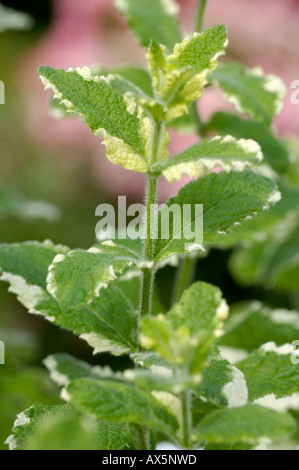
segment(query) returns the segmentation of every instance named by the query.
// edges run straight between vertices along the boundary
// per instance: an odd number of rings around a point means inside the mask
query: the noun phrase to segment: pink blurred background
[[[76,119],[57,120],[48,113],[49,95],[44,93],[36,72],[38,66],[42,64],[63,68],[99,64],[108,67],[125,64],[145,64],[145,56],[137,42],[129,31],[123,19],[114,7],[112,0],[53,0],[53,19],[49,29],[36,46],[30,49],[19,65],[19,75],[22,79],[22,89],[27,105],[27,129],[37,143],[53,148],[53,154],[63,155],[63,149],[67,149],[66,155],[72,155],[72,149],[83,158],[89,160],[94,170],[94,175],[100,185],[113,194],[125,194],[134,199],[143,197],[144,178],[113,165],[105,158],[105,151],[99,139],[93,136],[85,124]],[[274,73],[282,77],[286,84],[288,91],[283,112],[275,121],[275,127],[281,135],[298,134],[299,128],[299,113],[296,106],[291,104],[290,96],[291,92],[290,85],[293,80],[299,79],[298,63],[299,59],[299,0],[210,0],[208,4],[205,27],[223,23],[228,27],[229,41],[228,58],[243,62],[249,66],[261,65],[267,73]],[[220,91],[206,91],[200,102],[200,111],[204,119],[208,119],[211,114],[225,106]],[[183,34],[192,32],[197,0],[179,0]],[[197,136],[178,135],[171,131],[170,151],[173,155],[199,140]],[[163,201],[169,196],[177,193],[179,183],[170,184],[162,182],[160,188],[160,197]]]

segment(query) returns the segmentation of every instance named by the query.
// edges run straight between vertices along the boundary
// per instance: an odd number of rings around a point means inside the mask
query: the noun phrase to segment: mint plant
[[[28,311],[78,335],[92,347],[95,354],[106,352],[116,356],[129,355],[133,366],[123,372],[114,372],[108,367],[94,367],[67,355],[55,354],[44,360],[54,382],[62,388],[61,397],[66,403],[55,406],[34,405],[19,415],[8,441],[11,449],[39,449],[50,448],[119,450],[126,449],[155,449],[158,443],[166,440],[183,449],[248,449],[289,439],[296,443],[296,420],[287,411],[297,397],[299,370],[295,348],[287,343],[298,331],[298,314],[293,312],[297,322],[291,322],[259,307],[256,316],[244,317],[224,331],[229,309],[218,287],[197,281],[189,287],[192,265],[214,246],[239,243],[241,230],[252,220],[264,220],[262,215],[280,200],[274,169],[281,164],[288,166],[288,153],[282,161],[270,151],[264,161],[260,144],[253,139],[219,133],[215,138],[207,136],[221,121],[219,114],[207,124],[202,122],[195,103],[208,85],[218,83],[227,99],[237,105],[238,111],[249,115],[252,122],[233,116],[240,123],[234,130],[263,128],[262,142],[277,142],[269,127],[275,115],[281,110],[284,88],[279,78],[265,75],[258,69],[246,70],[237,63],[217,64],[228,43],[226,28],[221,25],[200,31],[206,1],[200,2],[196,32],[182,40],[176,16],[176,6],[172,1],[152,0],[150,10],[145,0],[124,0],[115,2],[124,14],[130,27],[147,51],[148,70],[126,67],[111,71],[82,68],[65,70],[42,66],[38,71],[45,88],[53,91],[53,106],[63,115],[80,115],[96,136],[102,136],[109,161],[128,170],[146,174],[145,240],[106,240],[86,250],[73,250],[49,241],[0,245],[1,280],[6,281]],[[174,261],[180,264],[173,306],[166,312],[153,312],[153,295],[157,270]],[[196,227],[196,211],[192,210],[189,228],[171,218],[169,238],[162,238],[162,219],[173,204],[182,210],[185,205],[203,204],[203,243],[192,242],[185,234]],[[180,129],[188,126],[196,130],[204,140],[169,159],[169,127]],[[185,173],[193,179],[158,212],[157,205],[157,181],[164,176],[169,181],[180,180]],[[231,363],[220,353],[219,344],[247,350],[248,356]],[[250,326],[253,321],[262,326],[259,337],[252,337]],[[281,405],[280,411],[269,408],[268,395]],[[139,283],[139,297],[132,294],[132,284]],[[223,127],[230,122],[223,119]]]

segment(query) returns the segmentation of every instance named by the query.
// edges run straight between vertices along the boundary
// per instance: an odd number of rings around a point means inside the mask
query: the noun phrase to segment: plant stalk
[[[188,450],[192,447],[191,439],[192,429],[192,411],[191,406],[192,392],[190,390],[184,391],[181,396],[182,410],[182,424],[183,438],[182,443],[184,448]]]
[[[197,32],[201,32],[203,25],[205,13],[206,8],[208,0],[199,0],[199,4],[198,9],[196,23],[195,31]]]
[[[140,315],[150,315],[152,310],[152,299],[154,286],[154,282],[156,270],[154,259],[155,238],[157,218],[157,209],[156,205],[157,199],[157,187],[158,177],[154,176],[148,175],[147,179],[146,194],[146,234],[144,242],[144,257],[143,255],[144,265],[142,268],[142,273],[140,301]],[[151,165],[159,161],[159,156],[161,141],[164,129],[164,123],[160,122],[161,123],[156,123],[153,137],[151,157]]]

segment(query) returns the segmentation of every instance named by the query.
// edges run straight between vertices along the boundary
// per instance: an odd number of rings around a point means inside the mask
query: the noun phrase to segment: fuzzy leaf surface
[[[175,417],[161,404],[150,394],[137,389],[135,387],[125,384],[99,380],[82,379],[73,382],[67,387],[67,391],[70,397],[71,402],[78,410],[95,416],[100,420],[111,422],[127,422],[152,427],[166,433],[172,433],[177,430],[178,424]]]
[[[236,408],[226,409],[213,412],[201,421],[195,434],[201,440],[212,443],[224,443],[241,442],[253,444],[263,443],[265,440],[270,441],[276,441],[294,433],[296,429],[295,421],[287,414],[264,408],[258,405],[245,405],[247,406]]]

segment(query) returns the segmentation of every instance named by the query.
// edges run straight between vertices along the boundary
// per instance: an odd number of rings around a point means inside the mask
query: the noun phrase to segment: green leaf
[[[33,300],[30,296],[30,286],[36,286],[40,288],[31,293],[33,298],[35,293],[37,298],[46,287],[46,279],[49,266],[57,254],[65,254],[70,250],[66,247],[61,245],[55,245],[50,241],[46,241],[42,243],[36,242],[30,242],[10,244],[4,244],[0,245],[0,262],[1,280],[10,282],[12,291],[17,290],[15,293],[21,297],[20,301],[30,308]],[[27,285],[27,293],[26,290],[26,283]]]
[[[184,292],[179,302],[175,304],[171,310],[167,313],[167,317],[171,323],[173,327],[177,330],[181,328],[187,328],[192,336],[200,334],[207,331],[213,331],[221,327],[222,321],[227,318],[229,309],[224,299],[223,301],[221,290],[209,284],[202,282],[196,282],[189,289]]]
[[[24,450],[72,450],[97,450],[96,433],[96,429],[97,425],[96,421],[86,416],[80,416],[72,410],[61,410],[53,416],[49,416],[45,419],[39,420],[32,434],[28,439],[26,446]],[[66,429],[68,430],[66,434]]]
[[[235,105],[239,112],[248,114],[250,117],[259,122],[269,126],[275,116],[281,112],[286,91],[286,87],[280,78],[272,74],[265,76],[261,68],[245,69],[243,65],[235,62],[221,64],[212,76],[212,80],[216,81],[222,89],[227,100]]]
[[[23,412],[18,415],[16,420],[11,434],[6,441],[6,444],[9,445],[10,450],[21,450],[25,448],[28,442],[35,430],[38,422],[47,418],[54,416],[60,412],[65,410],[70,412],[70,408],[68,405],[46,406],[39,404],[35,404]]]
[[[183,42],[176,44],[171,55],[165,55],[165,47],[156,41],[152,41],[147,55],[149,66],[153,79],[153,86],[164,113],[164,120],[170,121],[188,112],[188,104],[200,98],[204,86],[208,83],[207,78],[210,73],[217,67],[218,63],[217,59],[223,53],[227,43],[227,31],[224,25],[221,25],[208,29],[201,33],[195,33],[191,36],[186,38]]]
[[[299,314],[298,312],[281,309],[272,310],[263,305],[259,302],[252,302],[252,303],[235,307],[237,311],[226,323],[226,333],[220,338],[219,343],[225,346],[241,349],[251,352],[267,342],[273,341],[279,346],[292,341],[296,338],[299,338]]]
[[[130,302],[118,287],[110,286],[108,289],[103,291],[100,298],[93,300],[90,304],[85,306],[75,313],[72,313],[69,322],[69,329],[73,330],[75,333],[79,333],[81,338],[87,341],[89,345],[94,348],[94,354],[102,352],[110,352],[115,355],[119,355],[134,352],[137,348],[138,342],[137,338],[138,324],[138,317]]]
[[[165,360],[160,357],[157,353],[153,352],[137,352],[139,353],[135,353],[130,356],[136,366],[148,369],[155,371],[156,369],[160,370],[169,369],[171,370],[171,365]]]
[[[114,89],[123,95],[127,93],[136,97],[137,98],[153,98],[153,93],[152,82],[150,74],[148,70],[140,68],[134,67],[120,67],[109,70],[101,69],[97,72],[93,67],[92,72],[94,76],[98,75],[102,75],[107,76],[109,81],[109,85]]]
[[[252,247],[256,246],[259,251],[258,245],[262,251],[264,246],[266,247],[273,244],[271,240],[278,238],[282,242],[298,225],[298,202],[299,192],[297,188],[287,187],[280,183],[279,188],[281,195],[281,200],[275,206],[271,207],[269,211],[264,211],[252,219],[247,220],[239,226],[234,226],[231,232],[225,238],[218,236],[216,242],[218,247],[225,248],[230,248],[240,244],[248,250]],[[256,261],[260,261],[261,269],[263,269],[264,259],[259,253],[258,257],[250,257],[251,263],[255,263]],[[285,227],[282,234],[281,230],[281,226]]]
[[[290,165],[290,154],[283,142],[278,139],[270,128],[258,122],[246,119],[242,119],[238,116],[222,112],[218,112],[212,116],[211,120],[206,126],[206,130],[215,132],[216,134],[224,136],[231,135],[237,139],[252,139],[260,145],[264,156],[264,161],[270,165],[278,173],[286,172]]]
[[[59,99],[68,109],[71,113],[81,116],[94,134],[103,136],[108,158],[115,164],[119,164],[127,169],[143,173],[147,172],[149,162],[151,158],[151,138],[154,127],[153,121],[144,115],[141,108],[137,105],[132,96],[124,97],[109,85],[111,78],[94,76],[87,67],[74,69],[69,69],[68,73],[63,70],[44,66],[39,68],[39,73],[45,88],[53,90],[55,98]],[[164,131],[161,154],[168,157],[167,147],[169,140],[168,134]]]
[[[106,379],[112,380],[110,379],[121,380],[121,374],[114,374],[112,370],[109,366],[102,367],[98,366],[91,366],[85,362],[74,358],[72,356],[65,354],[55,354],[50,356],[49,356],[43,361],[50,374],[51,379],[59,386],[65,387],[71,382],[78,379],[85,378],[100,379],[98,378]]]
[[[174,0],[151,0],[150,5],[147,0],[114,0],[116,6],[124,15],[131,30],[138,39],[142,46],[148,47],[152,39],[166,46],[170,49],[181,40],[179,29],[179,24],[176,18],[179,7]]]
[[[210,139],[206,139],[161,164],[163,174],[167,180],[173,183],[175,179],[180,180],[184,174],[193,178],[200,177],[218,167],[228,172],[232,169],[242,170],[247,167],[261,162],[263,158],[259,145],[252,140],[237,140],[229,135],[223,138],[217,137]]]
[[[127,423],[115,423],[97,422],[92,418],[82,415],[73,409],[68,405],[48,406],[38,405],[34,405],[18,416],[11,436],[6,440],[11,450],[136,450],[135,444],[139,437],[136,429],[131,425]],[[68,429],[67,435],[64,431]]]
[[[251,401],[273,394],[278,398],[290,396],[294,393],[298,392],[299,374],[299,364],[294,364],[291,359],[295,357],[296,351],[294,346],[287,344],[278,348],[274,342],[269,342],[264,345],[257,351],[252,353],[249,357],[238,363],[236,365],[244,374],[248,385],[249,397]]]
[[[11,8],[7,8],[7,7],[0,4],[0,33],[2,33],[11,30],[30,30],[33,25],[33,18],[27,14],[16,10]]]
[[[111,286],[108,290],[102,290],[100,298],[93,297],[89,304],[74,313],[75,306],[63,310],[56,300],[46,291],[46,281],[49,265],[58,252],[62,256],[68,252],[68,248],[54,245],[50,242],[39,243],[35,242],[28,242],[22,244],[0,245],[0,260],[1,280],[10,283],[10,291],[16,294],[19,300],[31,313],[44,316],[48,320],[79,335],[84,339],[95,349],[95,353],[105,351],[110,351],[116,355],[135,351],[137,347],[137,314],[124,293],[115,286]],[[116,248],[106,246],[107,252]]]
[[[130,385],[119,383],[99,380],[81,379],[71,383],[67,388],[71,403],[80,411],[96,416],[100,420],[111,422],[128,422],[154,428],[166,433],[172,433],[177,430],[178,424],[174,415],[170,414],[165,407],[158,402],[151,394],[141,391]]]
[[[248,401],[248,391],[246,381],[242,372],[236,367],[232,365],[225,359],[223,357],[217,348],[213,348],[208,359],[208,366],[204,369],[202,383],[196,388],[195,393],[214,405],[223,407],[227,406],[231,408],[245,405]]]
[[[205,246],[215,242],[217,235],[226,233],[231,231],[235,224],[240,223],[266,209],[279,200],[280,194],[277,190],[275,183],[263,176],[245,170],[244,172],[233,172],[229,174],[222,172],[218,174],[210,174],[191,182],[181,189],[177,196],[169,200],[159,213],[159,238],[156,244],[156,262],[160,262],[176,253],[186,253],[196,249],[203,249],[202,243],[198,243],[196,239],[200,235],[202,216],[193,209],[197,205],[203,204],[203,242]],[[189,220],[184,223],[169,216],[169,206],[178,205],[181,215],[183,211],[183,206],[190,204],[192,209],[191,218],[191,225]],[[164,237],[160,222],[166,217],[170,218],[169,231],[169,238]],[[184,235],[186,229],[197,235],[187,239]]]
[[[185,364],[185,371],[188,366],[191,373],[197,374],[202,369],[211,346],[220,333],[223,326],[223,320],[228,316],[228,308],[226,303],[222,298],[220,290],[215,287],[205,283],[197,282],[183,294],[181,299],[170,311],[166,316],[161,314],[156,317],[144,317],[142,320],[142,333],[141,342],[144,347],[150,349],[155,348],[161,356],[167,361],[178,366]]]
[[[107,450],[111,451],[116,450],[139,450],[138,442],[139,438],[140,440],[138,432],[134,426],[127,423],[100,422],[97,427],[96,437],[97,447],[98,450]]]
[[[13,188],[9,188],[0,183],[0,220],[7,216],[13,216],[25,220],[44,219],[48,221],[56,221],[60,218],[60,213],[58,209],[52,205],[43,201],[36,201],[28,199]]]
[[[226,443],[241,442],[255,444],[275,441],[293,434],[296,429],[295,421],[287,414],[278,412],[255,405],[245,405],[247,406],[236,408],[226,409],[213,412],[201,421],[195,433],[197,438],[203,441],[214,443]]]
[[[7,339],[7,335],[3,336],[3,331],[1,327],[1,338],[4,342],[6,347],[6,365],[1,365],[0,380],[0,388],[1,392],[0,409],[1,422],[0,433],[0,450],[7,450],[4,441],[11,432],[12,425],[16,416],[22,408],[28,408],[33,403],[44,403],[44,405],[51,405],[56,404],[59,400],[58,392],[56,388],[49,378],[47,372],[38,367],[25,365],[29,360],[32,364],[40,353],[40,348],[35,348],[35,350],[30,352],[30,357],[28,357],[28,350],[26,357],[14,348],[11,347],[11,343]],[[20,339],[20,333],[14,336],[14,341],[20,341],[20,346],[26,348],[32,348],[28,334],[25,336],[23,331],[23,338]],[[27,343],[24,347],[22,344],[27,338]]]
[[[109,283],[117,278],[117,273],[121,273],[126,267],[131,266],[138,260],[132,251],[122,247],[104,245],[99,248],[94,247],[87,251],[71,251],[66,256],[62,255],[57,256],[49,268],[49,274],[47,280],[47,286],[48,290],[59,303],[64,310],[73,311],[91,303],[94,298],[100,296],[102,290],[108,287]]]
[[[192,416],[193,426],[196,427],[201,420],[205,417],[211,413],[215,411],[223,408],[223,406],[216,405],[210,401],[206,401],[208,400],[204,397],[201,397],[195,393],[193,394],[192,405]]]

